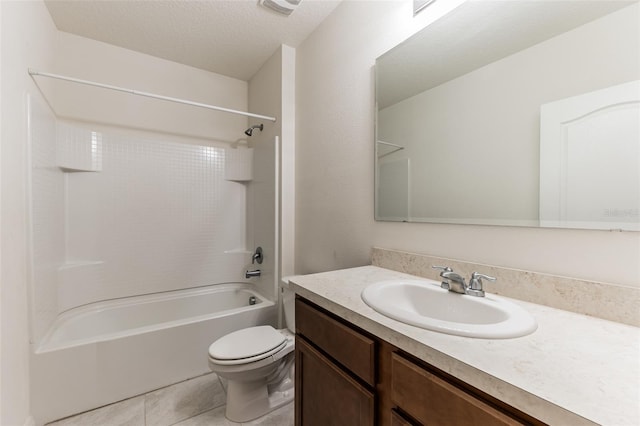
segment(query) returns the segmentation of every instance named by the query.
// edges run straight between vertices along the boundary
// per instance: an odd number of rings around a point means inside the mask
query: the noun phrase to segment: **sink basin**
[[[470,337],[495,339],[525,336],[535,331],[538,323],[528,312],[519,306],[500,297],[487,294],[484,298],[454,293],[441,288],[438,282],[425,279],[423,280],[400,280],[384,281],[372,284],[364,289],[361,296],[364,302],[380,314],[401,322],[422,328],[454,335]]]

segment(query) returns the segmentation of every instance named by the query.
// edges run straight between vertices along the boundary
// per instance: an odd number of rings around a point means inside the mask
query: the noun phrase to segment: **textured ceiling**
[[[161,0],[145,1],[127,0],[45,0],[46,4],[55,24],[59,30],[217,73],[243,80],[249,80],[282,43],[296,48],[337,6],[341,0],[303,0],[293,13],[287,17],[271,11],[259,5],[257,0]]]

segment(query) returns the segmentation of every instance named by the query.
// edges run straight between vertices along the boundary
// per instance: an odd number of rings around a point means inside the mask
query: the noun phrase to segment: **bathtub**
[[[31,379],[32,413],[37,424],[41,424],[140,394],[209,372],[207,350],[213,341],[234,330],[261,324],[275,324],[277,316],[275,305],[255,291],[250,284],[230,283],[126,298],[96,303],[76,308],[59,315],[49,331],[38,345],[33,345],[31,357]]]

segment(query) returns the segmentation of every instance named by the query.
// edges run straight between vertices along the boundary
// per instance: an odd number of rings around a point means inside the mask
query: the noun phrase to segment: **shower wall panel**
[[[201,144],[185,143],[163,140],[161,136],[149,138],[114,133],[105,135],[102,145],[102,171],[95,173],[68,173],[67,177],[67,262],[85,266],[76,277],[73,272],[60,283],[59,304],[61,310],[100,300],[241,280],[247,258],[243,251],[245,243],[245,188],[243,184],[224,180],[225,148]]]
[[[39,94],[30,94],[28,98],[28,140],[30,168],[30,195],[29,199],[31,216],[29,231],[31,256],[30,282],[30,300],[31,317],[30,330],[32,339],[39,339],[58,314],[58,299],[57,295],[58,269],[64,262],[64,174],[56,163],[56,118]]]
[[[37,93],[29,98],[29,146],[31,283],[30,287],[31,341],[39,342],[59,313],[78,306],[104,300],[243,280],[249,257],[246,247],[246,184],[225,180],[225,144],[218,146],[209,141],[147,133],[143,136],[117,127],[96,133],[87,123],[60,122]]]

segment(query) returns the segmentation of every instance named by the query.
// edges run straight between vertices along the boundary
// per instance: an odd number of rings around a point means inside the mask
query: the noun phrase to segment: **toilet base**
[[[269,393],[268,388],[263,381],[247,382],[235,382],[229,381],[227,391],[227,403],[225,415],[228,420],[239,423],[251,421],[263,416],[293,401],[294,395],[293,383],[289,386],[283,383]]]

